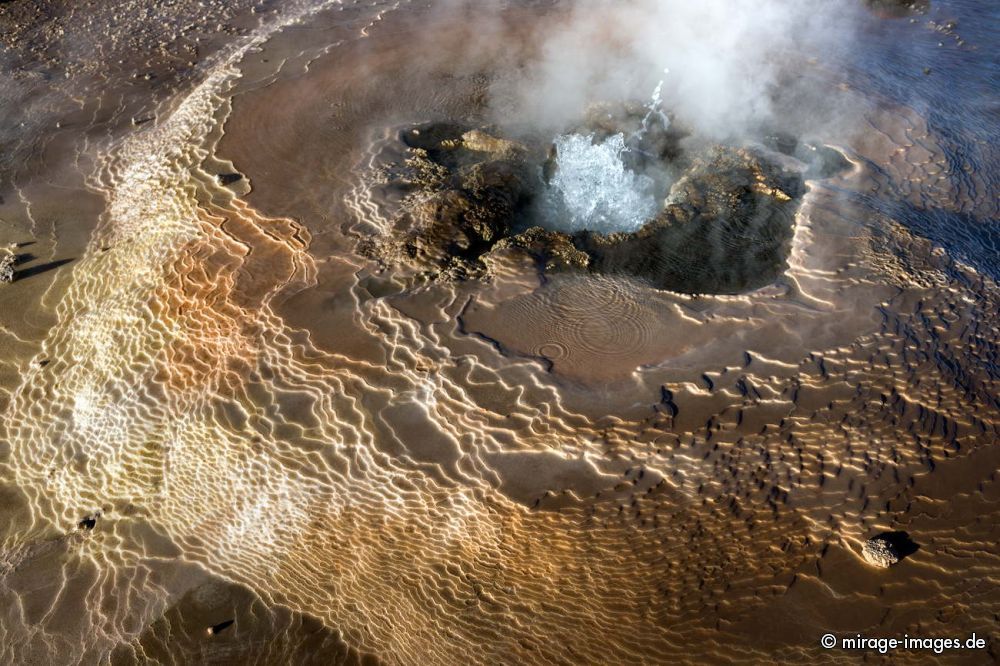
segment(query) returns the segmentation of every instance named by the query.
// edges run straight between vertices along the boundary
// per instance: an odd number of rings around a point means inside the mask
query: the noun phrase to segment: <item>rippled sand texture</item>
[[[286,11],[279,22],[232,42],[199,82],[119,140],[85,145],[87,189],[102,199],[97,227],[50,297],[33,295],[26,280],[7,287],[55,305],[39,349],[24,346],[3,422],[8,503],[21,507],[2,528],[0,660],[11,663],[325,663],[371,661],[413,664],[813,661],[827,631],[942,636],[995,633],[1000,515],[998,361],[1000,294],[978,238],[995,241],[996,174],[955,169],[948,144],[915,111],[840,89],[868,125],[824,140],[843,149],[853,169],[830,179],[812,181],[796,222],[788,272],[776,284],[743,296],[693,297],[660,292],[624,279],[583,275],[542,277],[530,266],[508,265],[489,283],[419,285],[414,277],[373,265],[358,253],[358,236],[381,223],[379,203],[365,196],[364,165],[381,129],[411,121],[480,115],[491,68],[510,64],[503,52],[548,13],[544,7],[518,8],[493,28],[496,45],[458,67],[443,46],[440,61],[407,68],[408,49],[448,34],[459,40],[469,21],[399,4],[375,2]],[[858,555],[863,539],[887,529],[907,531],[921,548],[893,570],[873,570]],[[973,240],[944,244],[941,224],[959,224],[948,231]],[[224,187],[217,175],[235,172],[247,177]],[[826,653],[830,660],[855,661],[857,654]]]

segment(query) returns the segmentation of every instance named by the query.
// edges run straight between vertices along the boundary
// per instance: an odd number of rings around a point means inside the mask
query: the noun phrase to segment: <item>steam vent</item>
[[[459,665],[1000,663],[1000,225],[1000,120],[996,112],[1000,17],[993,3],[968,0],[423,0],[0,0],[0,649],[0,665]]]

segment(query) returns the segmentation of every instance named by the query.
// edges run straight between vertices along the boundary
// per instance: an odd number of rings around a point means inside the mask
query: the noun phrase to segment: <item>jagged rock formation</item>
[[[511,233],[511,224],[530,195],[529,171],[522,146],[478,131],[464,131],[460,126],[432,125],[406,131],[402,137],[408,148],[407,156],[398,173],[386,176],[395,179],[397,186],[410,192],[403,197],[399,213],[390,232],[367,248],[368,253],[387,263],[406,263],[436,278],[456,279],[482,277],[486,274],[486,265],[480,260],[499,241]]]

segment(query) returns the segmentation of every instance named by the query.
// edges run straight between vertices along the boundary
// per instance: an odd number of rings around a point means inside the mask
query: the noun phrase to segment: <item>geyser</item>
[[[626,146],[624,134],[619,133],[599,141],[594,135],[568,134],[557,137],[554,143],[555,170],[540,195],[540,211],[541,223],[545,228],[570,233],[587,230],[603,233],[634,232],[656,214],[658,206],[655,194],[655,181],[647,175],[634,172],[626,166],[622,156],[630,149]]]
[[[682,149],[685,128],[672,124],[665,114],[650,114],[652,104],[607,104],[591,108],[585,121],[553,141],[519,141],[500,136],[496,127],[474,128],[434,123],[403,129],[372,157],[376,169],[373,199],[387,205],[386,226],[364,240],[364,252],[386,265],[408,266],[426,280],[489,279],[503,264],[534,265],[545,271],[579,271],[636,278],[660,289],[697,294],[734,294],[771,284],[784,271],[806,164],[762,147],[717,145],[691,153]]]

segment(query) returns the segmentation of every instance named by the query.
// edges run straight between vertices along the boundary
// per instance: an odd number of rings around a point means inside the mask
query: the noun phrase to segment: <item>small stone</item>
[[[206,633],[211,636],[212,635],[217,635],[225,630],[234,624],[235,620],[230,619],[217,624],[207,628]]]
[[[8,249],[2,249],[0,252],[0,283],[6,284],[13,283],[15,276],[14,267],[16,263],[16,255]]]
[[[867,562],[874,566],[882,568],[887,568],[899,562],[901,558],[897,549],[893,543],[885,537],[879,536],[867,540],[862,547],[862,555]]]

